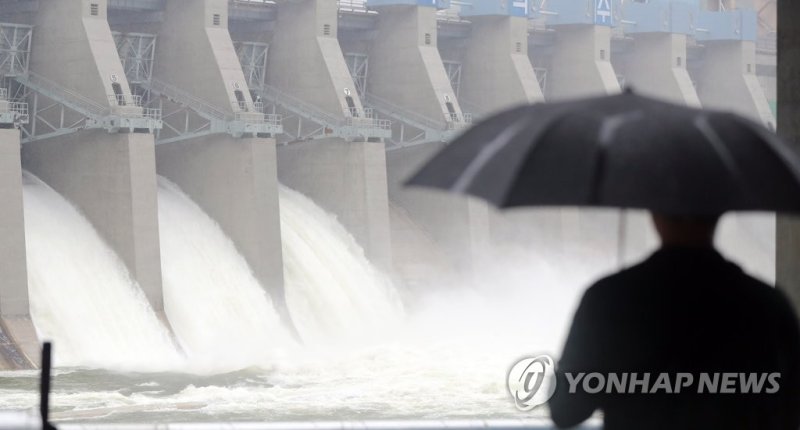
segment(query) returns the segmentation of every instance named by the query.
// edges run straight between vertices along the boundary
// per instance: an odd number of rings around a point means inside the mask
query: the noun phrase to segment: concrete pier
[[[451,194],[446,192],[404,187],[403,183],[437,152],[443,148],[443,143],[428,143],[386,153],[390,194],[391,200],[406,211],[413,221],[441,246],[443,255],[448,258],[448,265],[468,274],[472,271],[489,244],[490,218],[490,210],[486,202]]]
[[[524,104],[544,101],[544,97],[528,55],[528,21],[526,17],[508,16],[471,16],[472,28],[464,58],[459,98],[470,105],[481,108],[481,114],[489,114],[519,104]]]
[[[441,129],[460,127],[464,116],[445,69],[438,47],[438,31],[435,5],[423,6],[381,3],[375,2],[379,15],[376,27],[377,33],[369,50],[369,92],[382,99],[387,100],[402,109],[424,117],[430,122],[441,124]],[[406,190],[401,184],[440,147],[441,143],[429,142],[424,144],[392,151],[387,154],[387,169],[390,200],[404,210],[414,223],[426,231],[443,248],[443,254],[454,258],[456,265],[466,267],[471,264],[476,241],[485,241],[488,234],[488,225],[485,205],[454,196],[433,196],[429,190]],[[403,226],[397,224],[391,227],[399,234]],[[482,83],[474,86],[477,90],[485,87]],[[510,58],[503,63],[508,66]]]
[[[700,107],[700,100],[686,67],[687,61],[687,35],[672,33],[657,33],[641,33],[634,36],[633,50],[628,54],[624,66],[621,70],[625,77],[626,83],[639,93],[690,106]]]
[[[336,216],[364,248],[369,259],[385,269],[391,269],[391,255],[385,157],[383,142],[365,142],[361,139],[323,138],[305,142],[296,142],[279,148],[278,155],[279,178],[282,183],[308,196]],[[303,0],[298,2],[283,1],[279,3],[277,22],[270,43],[267,83],[289,93],[337,118],[345,119],[364,116],[364,108],[345,60],[338,39],[338,4],[327,0]]]
[[[172,0],[166,3],[162,21],[158,32],[153,71],[154,78],[187,92],[224,112],[232,114],[239,109],[240,96],[243,105],[248,111],[253,111],[253,101],[247,86],[245,78],[228,30],[228,3],[224,0]],[[242,93],[237,97],[237,90]]]
[[[161,288],[160,253],[158,231],[155,160],[152,134],[110,134],[101,129],[75,133],[60,137],[27,143],[23,148],[23,165],[77,207],[87,218],[123,261],[144,292],[154,309],[159,313],[164,309]]]
[[[282,292],[283,272],[280,242],[280,224],[273,219],[274,214],[279,214],[278,201],[274,194],[277,189],[276,155],[274,141],[270,139],[253,138],[239,139],[223,135],[213,135],[183,142],[160,145],[156,148],[157,171],[177,184],[220,225],[236,246],[238,251],[247,258],[248,263],[256,277],[273,295],[273,299],[283,300]]]
[[[23,166],[39,177],[79,208],[122,260],[141,287],[156,312],[163,310],[156,200],[155,166],[153,136],[149,134],[112,134],[102,129],[76,131],[67,135],[38,140],[24,144]],[[107,1],[99,0],[90,3],[80,0],[43,0],[34,17],[35,28],[42,29],[34,37],[30,62],[30,70],[100,106],[108,106],[109,110],[141,110],[134,106],[120,106],[114,98],[118,96],[130,100],[130,90],[106,19]]]
[[[385,144],[378,142],[347,142],[340,139],[318,139],[313,141],[292,143],[278,148],[278,176],[281,183],[306,195],[326,210],[336,214],[340,221],[364,248],[367,256],[382,269],[391,269],[391,238],[389,226],[389,208]]]
[[[182,141],[159,145],[157,151],[157,171],[181,187],[210,217],[216,220],[246,260],[260,283],[271,295],[276,306],[286,319],[283,286],[283,271],[275,160],[275,140],[265,138],[235,138],[228,134],[217,133],[204,136],[190,137]],[[224,0],[170,0],[166,5],[155,54],[153,78],[191,94],[219,111],[234,116],[236,112],[257,114],[228,30],[228,2]]]
[[[437,47],[437,31],[436,8],[432,6],[391,5],[378,7],[379,15],[377,25],[377,34],[369,51],[370,71],[368,80],[370,93],[389,101],[403,109],[423,115],[432,121],[441,123],[443,127],[448,123],[453,123],[452,117],[463,118],[463,113],[452,88]]]
[[[702,65],[695,73],[695,77],[698,87],[698,93],[703,106],[708,108],[732,110],[761,123],[774,130],[776,126],[776,121],[773,115],[763,89],[756,75],[756,49],[754,41],[742,40],[705,41],[705,57]]]
[[[546,96],[548,100],[558,100],[615,93],[620,91],[620,86],[610,60],[611,52],[611,27],[600,25],[579,25],[562,25],[557,27],[557,35],[550,61],[550,66]]]
[[[280,1],[278,9],[279,19],[276,21],[272,39],[269,43],[269,58],[267,70],[267,83],[272,85],[335,116],[344,118],[363,114],[363,106],[344,58],[338,39],[338,7],[337,2],[326,0],[303,0],[299,1]]]
[[[3,280],[0,284],[0,369],[28,368],[38,361],[38,341],[30,319],[28,297],[22,191],[20,153],[20,132],[17,128],[0,129],[0,199],[3,203],[0,207],[0,274]]]

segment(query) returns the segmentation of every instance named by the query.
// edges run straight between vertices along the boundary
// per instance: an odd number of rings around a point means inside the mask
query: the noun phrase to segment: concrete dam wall
[[[548,225],[562,233],[557,242],[594,236],[593,220],[579,212],[560,211],[543,217],[501,214],[480,201],[402,187],[403,182],[443,145],[481,118],[515,105],[618,92],[628,85],[645,94],[689,105],[731,109],[774,128],[775,120],[770,104],[774,54],[759,41],[751,10],[709,11],[686,0],[661,0],[625,6],[617,14],[585,7],[520,8],[516,2],[373,0],[278,0],[271,2],[212,0],[0,0],[0,287],[0,370],[37,367],[39,336],[52,335],[64,343],[70,365],[86,359],[126,364],[132,351],[144,348],[168,362],[183,355],[211,353],[219,345],[245,345],[244,337],[225,336],[257,325],[266,329],[247,333],[263,344],[325,338],[332,327],[376,327],[402,313],[402,288],[442,270],[469,277],[499,241],[538,241],[542,236],[508,234],[528,224]],[[631,255],[652,246],[645,221],[630,222]],[[706,25],[701,33],[685,22],[692,13]],[[327,314],[323,302],[341,303],[342,314]],[[617,247],[614,235],[597,240],[602,246]],[[744,23],[738,32],[722,24],[729,19]],[[109,302],[109,309],[91,309],[91,300]],[[85,315],[84,326],[62,323]],[[759,255],[760,266],[769,266],[773,256]],[[131,324],[108,324],[114,314]],[[672,10],[666,23],[652,19]],[[227,323],[207,324],[209,314]],[[255,347],[253,355],[270,353]]]

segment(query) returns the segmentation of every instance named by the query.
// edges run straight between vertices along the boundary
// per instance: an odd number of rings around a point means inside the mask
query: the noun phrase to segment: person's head
[[[719,216],[683,216],[652,213],[653,222],[658,233],[661,239],[662,245],[670,245],[704,247],[713,247],[714,237],[717,225],[719,220]]]

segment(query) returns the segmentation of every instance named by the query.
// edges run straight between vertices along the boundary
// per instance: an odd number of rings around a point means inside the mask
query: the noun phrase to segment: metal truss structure
[[[264,85],[266,81],[266,71],[269,45],[265,43],[249,42],[240,42],[236,41],[234,45],[242,67],[248,86],[252,88],[258,88]]]

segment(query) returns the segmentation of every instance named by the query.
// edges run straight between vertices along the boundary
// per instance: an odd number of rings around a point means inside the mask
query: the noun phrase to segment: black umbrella
[[[622,94],[567,102],[522,106],[502,112],[474,126],[452,142],[421,169],[408,183],[474,195],[501,207],[530,206],[583,206],[637,208],[678,215],[716,215],[733,210],[754,210],[800,212],[800,161],[777,136],[760,125],[732,113],[690,108],[640,96],[629,91]]]

